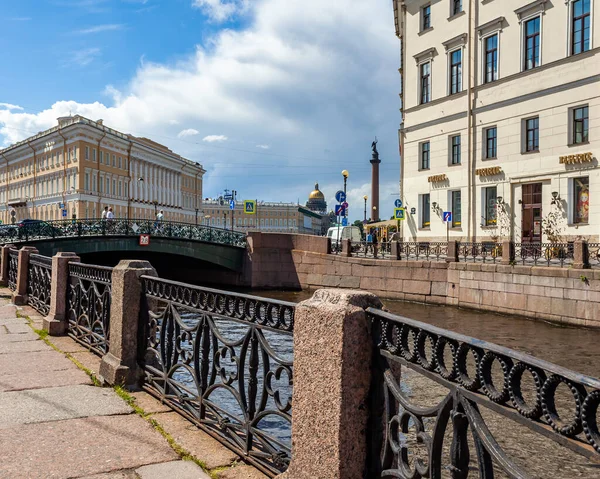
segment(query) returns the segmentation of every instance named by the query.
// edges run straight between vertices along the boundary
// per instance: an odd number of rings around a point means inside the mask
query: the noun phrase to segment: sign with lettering
[[[491,176],[495,175],[500,174],[502,170],[500,166],[494,166],[496,167],[492,167],[482,168],[476,169],[476,175],[481,176]]]
[[[442,182],[447,180],[447,178],[446,174],[438,174],[440,175],[436,175],[430,176],[428,178],[428,182],[432,183],[437,182]]]
[[[139,237],[139,245],[142,246],[149,246],[150,242],[150,235],[148,234],[141,234]]]
[[[559,160],[560,164],[574,164],[581,163],[592,162],[593,158],[593,154],[590,152],[586,153],[577,154],[561,156],[560,155]]]

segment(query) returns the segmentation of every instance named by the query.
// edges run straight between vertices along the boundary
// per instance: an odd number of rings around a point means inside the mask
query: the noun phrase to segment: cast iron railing
[[[502,258],[502,244],[493,242],[460,242],[458,245],[458,255],[459,261],[470,262],[484,262],[482,263],[490,262],[492,263],[501,262]]]
[[[515,262],[525,265],[536,265],[558,266],[562,267],[573,263],[574,255],[574,247],[573,243],[515,243]]]
[[[17,249],[11,249],[9,252],[9,256],[8,279],[8,286],[11,291],[16,291],[17,278],[18,270],[18,259],[19,253]]]
[[[210,226],[168,221],[160,221],[144,219],[115,219],[111,220],[93,219],[76,219],[78,220],[39,221],[17,225],[8,225],[4,226],[0,235],[0,243],[6,243],[27,242],[39,240],[74,237],[119,236],[138,236],[142,234],[149,234],[156,237],[164,237],[222,244],[239,247],[246,247],[246,237],[245,233],[227,230]]]
[[[448,253],[448,245],[444,242],[402,242],[398,244],[400,251],[400,259],[403,260],[438,261],[445,261]]]
[[[87,265],[79,263],[69,263],[69,283],[67,293],[67,305],[68,335],[95,353],[101,356],[107,353],[109,346],[112,268],[103,266]]]
[[[600,243],[588,243],[588,260],[590,268],[596,268],[600,267]]]
[[[509,478],[529,477],[501,448],[481,414],[480,407],[501,415],[504,419],[515,421],[577,453],[595,460],[600,458],[600,435],[597,422],[600,400],[600,380],[584,375],[516,351],[375,309],[369,308],[367,312],[372,324],[375,352],[370,407],[370,436],[369,478],[387,477],[414,478],[427,477],[440,478],[444,467],[450,470],[450,477],[467,478],[470,459],[476,460],[480,478],[494,478],[494,467],[502,469]],[[407,367],[420,376],[437,382],[443,391],[443,399],[437,405],[424,407],[413,403],[405,387],[400,385],[402,367]],[[563,413],[566,401],[556,396],[560,385],[572,395],[570,417]],[[534,384],[535,394],[524,394],[527,379]],[[419,396],[434,396],[431,386],[426,386]],[[444,435],[452,430],[451,445],[444,444]],[[471,451],[468,433],[473,436],[475,451]],[[442,466],[443,458],[450,458],[451,465]],[[416,441],[408,442],[406,437],[416,434]]]
[[[140,360],[145,373],[144,388],[149,392],[272,477],[288,468],[291,452],[291,418],[293,374],[293,335],[295,304],[194,286],[143,275],[143,295],[146,300],[148,310],[140,322],[142,329],[140,336],[146,338],[141,347]]]
[[[41,314],[45,316],[49,314],[50,310],[52,271],[52,258],[36,254],[31,254],[29,258],[27,285],[27,298],[28,304]]]

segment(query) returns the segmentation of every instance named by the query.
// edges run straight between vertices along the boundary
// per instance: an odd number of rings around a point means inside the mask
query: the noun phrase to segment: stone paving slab
[[[31,327],[25,322],[18,323],[14,323],[12,322],[7,324],[3,325],[3,329],[4,327],[8,333],[8,334],[12,334],[31,333],[32,331]],[[2,329],[1,327],[0,330]]]
[[[38,374],[44,374],[45,372],[69,369],[77,369],[74,363],[61,354],[51,350],[37,352],[8,354],[0,355],[0,371],[2,376],[28,373],[34,371],[38,372]],[[22,335],[12,335],[16,337]],[[35,335],[36,338],[40,339]]]
[[[1,344],[6,343],[18,342],[27,341],[37,341],[41,338],[36,334],[30,329],[28,333],[16,334],[5,334],[1,333],[3,327],[0,327],[0,348],[2,347]]]
[[[246,465],[236,465],[236,466],[219,472],[216,476],[220,479],[268,479],[268,477],[253,467]]]
[[[101,361],[101,357],[94,353],[87,351],[74,353],[70,355],[85,367],[95,373],[99,371]]]
[[[5,429],[20,424],[28,424],[41,422],[56,421],[92,416],[98,416],[128,414],[132,412],[132,408],[116,395],[112,389],[83,385],[69,386],[0,393],[0,429]]]
[[[164,412],[169,412],[173,411],[167,405],[163,404],[152,396],[144,391],[142,391],[129,393],[135,400],[136,404],[147,414],[152,414]]]
[[[81,476],[75,479],[139,479],[139,477],[134,470],[124,470],[122,471],[107,473],[97,474],[90,476]],[[171,479],[177,479],[175,478],[168,478]]]
[[[191,454],[204,463],[208,469],[212,469],[229,465],[239,458],[237,455],[186,419],[175,412],[155,414],[152,418],[157,421],[173,438],[176,442]]]
[[[3,343],[0,347],[0,354],[26,353],[27,352],[52,351],[52,348],[40,340],[36,341],[26,341],[7,343]]]
[[[12,375],[0,375],[0,392],[16,391],[73,385],[92,385],[92,381],[87,374],[77,368],[68,369],[53,371],[49,374],[40,374],[34,371]],[[22,343],[13,343],[17,345]]]
[[[89,351],[85,347],[78,343],[69,336],[49,336],[46,338],[60,350],[66,353],[83,352]]]
[[[14,479],[51,478],[62,479],[91,476],[95,474],[114,472],[126,469],[133,469],[146,465],[180,459],[163,437],[158,433],[143,419],[136,415],[95,417],[16,426],[2,431],[0,435],[0,451],[2,451],[2,461],[0,465],[0,477]]]
[[[167,478],[180,479],[210,479],[210,476],[205,473],[198,465],[190,461],[184,461],[180,460],[171,462],[155,464],[141,467],[135,471],[141,479],[163,479]]]

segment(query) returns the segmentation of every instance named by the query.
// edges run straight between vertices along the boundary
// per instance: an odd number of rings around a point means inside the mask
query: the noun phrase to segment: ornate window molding
[[[420,65],[419,64],[427,61],[431,61],[436,53],[436,51],[435,47],[432,47],[428,49],[414,55],[413,57],[415,60],[417,65]]]
[[[514,11],[517,16],[520,24],[524,19],[532,16],[545,13],[546,4],[548,0],[534,0],[534,1],[524,6],[519,8]]]
[[[454,50],[458,47],[463,47],[466,45],[467,37],[468,37],[467,33],[463,33],[455,37],[442,43],[447,54],[450,50]]]
[[[478,34],[480,39],[490,34],[498,32],[502,32],[503,27],[505,22],[505,17],[501,16],[482,25],[477,28]]]

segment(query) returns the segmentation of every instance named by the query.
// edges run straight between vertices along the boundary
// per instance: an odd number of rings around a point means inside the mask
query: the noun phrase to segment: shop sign
[[[481,176],[491,176],[496,175],[501,173],[501,167],[497,166],[493,167],[482,168],[476,169],[476,175]]]
[[[593,160],[593,156],[591,152],[577,154],[561,156],[560,155],[559,160],[560,164],[574,164],[590,162]]]
[[[447,180],[447,178],[446,174],[442,174],[438,175],[428,176],[428,182],[433,183],[438,182],[442,182]]]

